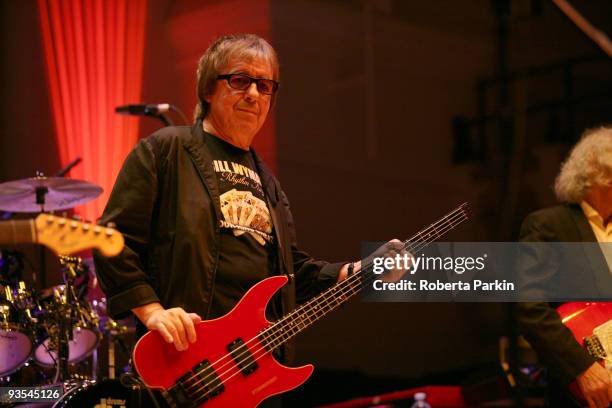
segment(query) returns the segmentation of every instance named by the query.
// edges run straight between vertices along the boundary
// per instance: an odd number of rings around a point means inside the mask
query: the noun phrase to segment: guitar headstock
[[[465,202],[458,207],[458,208],[462,213],[466,220],[471,218],[473,213],[472,212],[472,208],[470,204],[471,203]]]
[[[36,230],[37,241],[51,249],[57,254],[68,255],[87,249],[94,248],[100,251],[104,256],[116,256],[121,252],[124,246],[124,237],[115,229],[46,214],[41,214],[34,220],[34,226]]]

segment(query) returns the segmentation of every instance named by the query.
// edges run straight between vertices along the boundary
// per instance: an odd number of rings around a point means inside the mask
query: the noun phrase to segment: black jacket
[[[537,352],[545,365],[549,367],[562,384],[569,383],[596,361],[575,339],[572,333],[563,324],[553,305],[545,302],[533,302],[518,304],[519,313],[518,318],[521,331]],[[523,222],[519,239],[524,242],[596,242],[596,238],[579,205],[561,205],[532,213]],[[584,255],[588,260],[556,259],[552,255],[533,263],[537,266],[538,278],[554,279],[554,275],[559,271],[560,265],[564,265],[575,273],[580,273],[583,277],[582,282],[602,289],[609,288],[610,282],[609,272],[605,277],[595,276],[608,269],[602,267],[605,263],[601,251]],[[585,265],[595,265],[586,270]]]
[[[94,252],[96,271],[103,290],[107,296],[109,315],[118,318],[126,316],[132,308],[158,301],[166,308],[181,307],[204,317],[208,315],[214,288],[219,249],[220,233],[219,220],[223,219],[220,211],[219,192],[210,154],[205,144],[200,120],[192,127],[167,127],[140,141],[127,158],[119,174],[101,221],[105,223],[114,222],[118,230],[124,235],[126,244],[121,254],[114,258],[106,258]],[[315,260],[297,248],[295,231],[288,201],[278,182],[258,156],[254,154],[274,226],[280,264],[279,270],[290,278],[289,283],[282,288],[282,313],[286,314],[295,308],[296,301],[301,302],[335,284],[341,264],[331,264]],[[293,354],[292,345],[287,343],[284,350],[285,360],[290,360]]]

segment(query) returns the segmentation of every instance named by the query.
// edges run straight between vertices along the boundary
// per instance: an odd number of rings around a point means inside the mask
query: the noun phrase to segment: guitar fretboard
[[[261,333],[260,339],[267,349],[271,350],[278,347],[314,323],[346,302],[361,291],[362,286],[372,280],[376,275],[371,272],[372,264],[362,265],[360,270],[341,282],[338,283],[302,305],[272,325]],[[402,247],[413,254],[440,238],[470,217],[470,208],[468,204],[464,203],[437,221],[431,224],[404,242]]]

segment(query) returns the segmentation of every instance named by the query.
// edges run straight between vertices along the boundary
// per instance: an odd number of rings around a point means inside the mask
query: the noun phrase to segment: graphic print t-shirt
[[[238,148],[210,134],[205,133],[205,141],[212,155],[214,170],[218,180],[222,218],[220,222],[221,228],[220,255],[215,279],[212,306],[208,318],[220,317],[231,310],[249,288],[261,280],[275,273],[277,267],[275,242],[273,236],[273,227],[262,184],[251,153]],[[268,309],[268,318],[274,318],[277,313]]]

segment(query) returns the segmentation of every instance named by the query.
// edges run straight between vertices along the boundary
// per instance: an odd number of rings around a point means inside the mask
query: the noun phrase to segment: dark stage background
[[[282,89],[258,147],[265,158],[271,162],[292,204],[300,245],[316,257],[333,261],[358,259],[361,242],[407,237],[463,201],[473,203],[475,219],[452,234],[448,240],[514,240],[522,219],[528,212],[553,203],[552,184],[562,158],[584,128],[611,121],[612,91],[610,59],[549,1],[506,1],[294,0],[246,1],[150,0],[148,7],[142,102],[170,102],[180,107],[190,118],[195,99],[195,61],[216,35],[236,31],[259,33],[269,39],[280,55]],[[432,382],[458,384],[497,361],[498,337],[509,330],[505,304],[367,304],[355,301],[298,337],[298,361],[315,363],[318,370],[310,384],[295,394],[304,401],[326,402]],[[0,182],[32,176],[37,169],[52,174],[62,166],[57,154],[35,1],[2,1],[1,98],[3,104],[0,131]],[[606,0],[572,2],[597,28],[612,34],[612,3]],[[145,136],[160,126],[154,119],[143,118],[139,134]],[[53,274],[46,284],[56,284]]]

